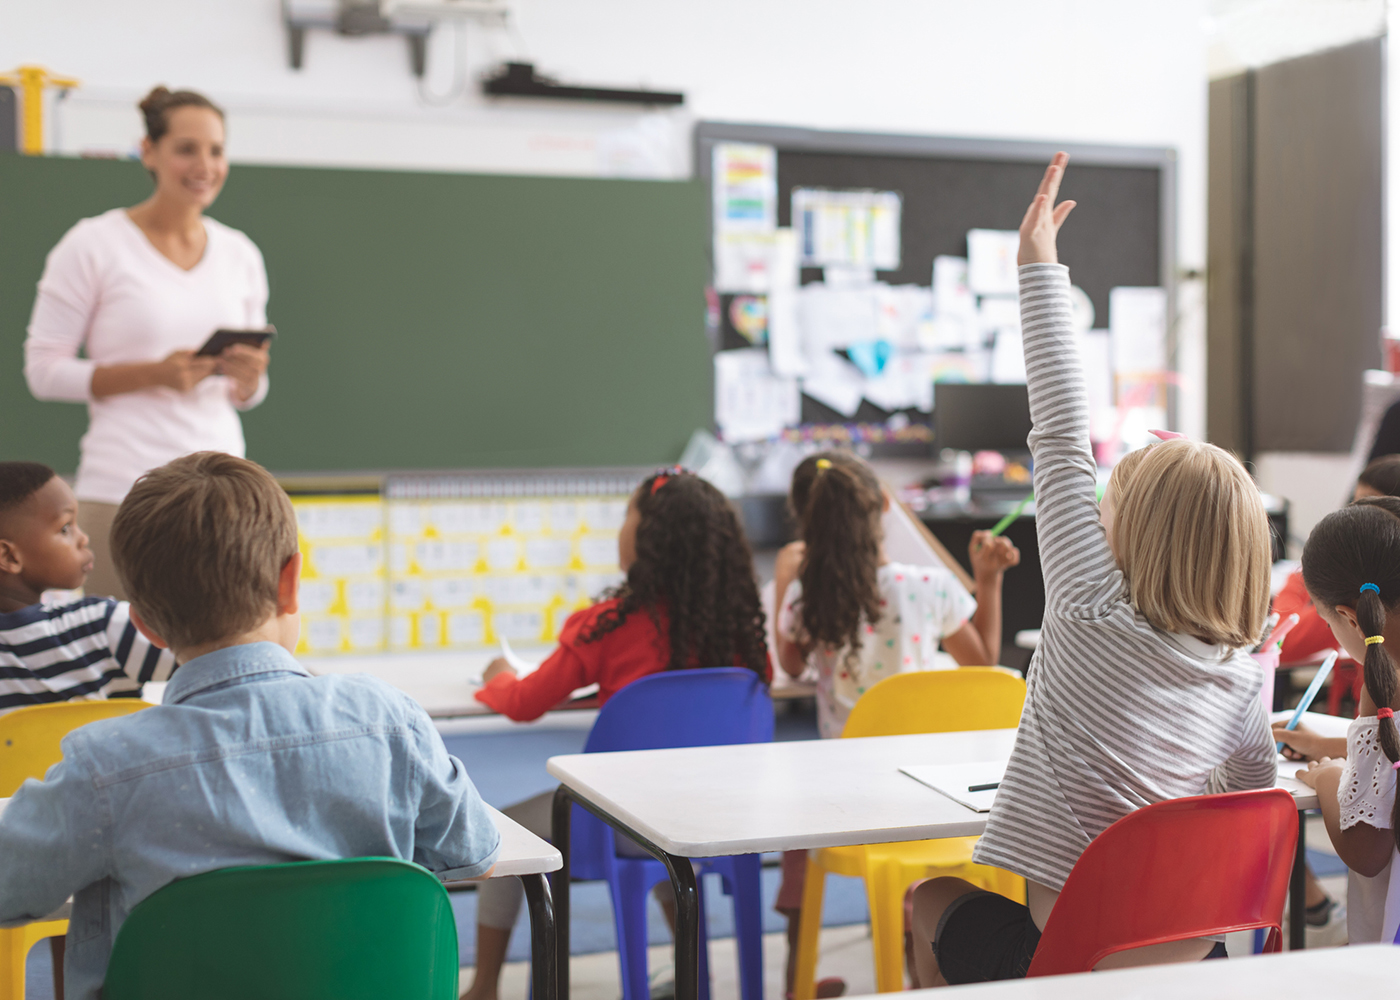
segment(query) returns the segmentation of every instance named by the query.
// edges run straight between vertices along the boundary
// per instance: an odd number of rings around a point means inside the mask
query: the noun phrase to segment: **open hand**
[[[1321,760],[1310,762],[1306,768],[1299,770],[1296,776],[1299,781],[1307,786],[1316,790],[1319,778],[1326,774],[1337,772],[1338,779],[1345,764],[1345,759],[1336,759],[1324,756]]]
[[[268,367],[270,354],[268,346],[256,347],[245,344],[232,344],[219,354],[217,360],[218,372],[230,378],[234,384],[234,391],[240,401],[246,401],[256,393],[261,377]]]
[[[171,388],[178,392],[188,392],[206,378],[215,373],[218,361],[214,358],[197,356],[193,351],[182,350],[173,352],[154,366],[155,384]]]
[[[1019,564],[1020,560],[1020,552],[1012,542],[1004,536],[993,536],[990,531],[982,530],[973,533],[969,546],[969,556],[975,579],[980,580],[990,579]]]
[[[1058,263],[1056,243],[1057,232],[1076,203],[1069,200],[1056,206],[1055,201],[1068,159],[1068,153],[1058,152],[1048,167],[1034,199],[1028,208],[1020,227],[1020,242],[1017,261],[1019,265],[1034,263]]]

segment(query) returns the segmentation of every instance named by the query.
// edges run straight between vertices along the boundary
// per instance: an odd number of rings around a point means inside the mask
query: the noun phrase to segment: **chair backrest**
[[[63,737],[79,727],[98,720],[131,713],[148,707],[147,703],[133,697],[107,700],[84,700],[23,707],[0,716],[0,797],[10,797],[27,778],[43,779],[49,768],[62,759],[60,744]]]
[[[842,737],[862,737],[1012,728],[1018,725],[1026,693],[1025,680],[1003,669],[992,667],[966,667],[953,670],[921,671],[893,675],[875,684],[858,699],[849,716],[842,733]]]
[[[767,687],[752,670],[727,667],[666,671],[644,677],[625,686],[602,707],[583,749],[585,753],[771,742],[774,730],[774,709]],[[572,876],[584,880],[606,878],[615,850],[612,829],[576,805],[572,812],[570,853]]]
[[[743,668],[727,667],[666,671],[641,678],[623,687],[603,706],[585,744],[584,753],[769,742],[774,734],[774,707],[765,685],[753,671]]]
[[[1109,954],[1146,945],[1264,927],[1271,929],[1266,952],[1281,948],[1281,922],[1298,834],[1298,814],[1290,795],[1281,788],[1170,800],[1143,807],[1114,823],[1089,845],[1074,867],[1050,915],[1027,975],[1034,976],[1087,972]]]
[[[172,882],[136,905],[117,933],[102,993],[105,1000],[199,997],[203,1000],[381,1000],[386,997],[457,1000],[459,952],[455,921],[446,891],[432,874],[414,864],[391,858],[362,858],[223,869]]]

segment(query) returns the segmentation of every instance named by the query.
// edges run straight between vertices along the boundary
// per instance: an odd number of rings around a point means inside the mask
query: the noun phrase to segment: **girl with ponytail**
[[[1392,942],[1400,925],[1400,889],[1392,885],[1400,870],[1393,862],[1400,839],[1400,803],[1396,795],[1396,774],[1400,764],[1400,734],[1393,714],[1400,706],[1394,651],[1400,649],[1400,497],[1364,498],[1324,518],[1311,533],[1303,552],[1302,573],[1310,597],[1345,652],[1364,666],[1364,686],[1357,717],[1348,728],[1345,758],[1314,761],[1297,777],[1317,791],[1326,827],[1339,857],[1350,869],[1348,893],[1348,938],[1351,943]]]
[[[980,530],[971,539],[970,554],[976,585],[976,600],[944,566],[914,566],[890,562],[883,548],[883,515],[891,503],[870,465],[850,453],[833,451],[807,457],[794,471],[789,500],[800,538],[781,552],[775,568],[777,654],[783,670],[797,678],[812,664],[817,669],[819,730],[823,738],[839,736],[854,703],[870,686],[895,673],[936,668],[935,657],[940,643],[959,665],[994,665],[999,660],[1001,633],[1001,590],[1004,571],[1020,562],[1019,552],[1009,540]],[[784,854],[783,879],[774,908],[789,918],[788,990],[792,991],[793,961],[805,875],[806,850]],[[818,997],[838,996],[845,988],[840,979],[819,982]]]

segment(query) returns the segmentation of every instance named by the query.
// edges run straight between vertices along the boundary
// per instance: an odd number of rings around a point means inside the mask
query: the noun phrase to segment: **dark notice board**
[[[250,457],[278,472],[535,466],[652,465],[676,460],[693,429],[711,425],[712,377],[704,325],[706,193],[697,183],[604,180],[236,166],[210,215],[249,234],[265,255],[271,287],[269,318],[278,327],[269,400],[243,417]],[[42,460],[65,472],[74,470],[87,412],[79,405],[36,402],[23,384],[22,343],[46,254],[75,221],[148,196],[150,180],[135,162],[0,156],[0,458]]]
[[[894,284],[930,285],[935,255],[967,256],[966,233],[970,228],[1016,229],[1052,155],[1061,148],[1072,155],[1060,196],[1079,202],[1059,236],[1060,259],[1071,268],[1072,281],[1087,293],[1095,306],[1096,327],[1107,328],[1109,289],[1118,286],[1164,286],[1173,302],[1175,213],[1174,151],[1160,148],[1074,145],[838,132],[706,122],[697,126],[697,175],[710,186],[714,144],[727,141],[764,143],[777,148],[779,226],[791,225],[791,191],[797,187],[892,190],[902,194],[900,270],[876,273],[877,279]],[[803,420],[842,422],[846,419],[804,396]],[[883,419],[884,415],[865,401],[856,419]],[[803,281],[819,280],[820,270],[804,271]],[[1169,312],[1169,331],[1175,327]]]

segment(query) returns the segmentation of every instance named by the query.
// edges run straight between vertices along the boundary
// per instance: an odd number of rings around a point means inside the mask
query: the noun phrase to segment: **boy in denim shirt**
[[[286,495],[267,472],[247,460],[207,451],[179,459],[139,479],[112,524],[115,566],[132,599],[131,618],[152,643],[172,650],[181,666],[165,692],[163,705],[82,727],[63,740],[63,757],[42,782],[26,781],[0,818],[0,922],[42,918],[74,894],[65,969],[69,998],[97,998],[118,927],[137,903],[172,880],[226,867],[366,856],[394,856],[456,879],[488,876],[498,852],[500,836],[461,762],[449,755],[423,708],[396,689],[365,675],[310,676],[291,655],[300,629],[297,598],[301,566],[294,515]]]

